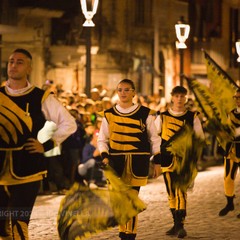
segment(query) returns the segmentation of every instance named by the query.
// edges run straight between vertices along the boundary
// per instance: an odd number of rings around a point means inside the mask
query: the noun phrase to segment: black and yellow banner
[[[229,125],[228,114],[235,106],[234,102],[233,97],[238,86],[234,81],[213,59],[204,51],[204,54],[207,71],[207,76],[209,81],[207,85],[201,84],[198,80],[189,78],[184,76],[187,81],[188,85],[190,89],[194,94],[203,114],[207,117],[207,130],[213,135],[217,136],[218,142],[224,150],[227,142],[231,141],[233,134],[233,130],[231,125]]]
[[[58,232],[61,240],[80,240],[88,238],[97,233],[118,225],[124,225],[134,216],[146,209],[146,205],[138,196],[138,192],[127,185],[119,178],[110,166],[108,166],[103,170],[108,183],[108,189],[102,189],[92,190],[80,183],[76,182],[65,196],[60,205],[57,222],[58,222]]]

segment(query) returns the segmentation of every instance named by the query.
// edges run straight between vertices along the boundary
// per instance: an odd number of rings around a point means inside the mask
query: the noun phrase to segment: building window
[[[189,12],[189,16],[191,23],[191,30],[193,37],[195,41],[207,41],[211,39],[212,38],[220,38],[222,29],[221,22],[221,16],[222,0],[194,0],[189,2],[189,6],[190,10]]]
[[[144,0],[138,1],[140,0],[135,0],[135,4],[134,10],[135,8],[135,14],[134,18],[135,26],[148,26],[152,24],[152,0]]]
[[[204,58],[201,49],[208,51],[210,45],[209,43],[211,39],[217,38],[221,38],[222,32],[222,17],[221,13],[222,9],[222,0],[193,0],[189,2],[189,20],[191,28],[190,43],[191,61],[196,64],[204,64]]]
[[[4,0],[0,2],[0,24],[9,25],[13,25],[13,26],[17,25],[17,19],[18,21],[17,14],[17,6],[16,1],[12,0]]]

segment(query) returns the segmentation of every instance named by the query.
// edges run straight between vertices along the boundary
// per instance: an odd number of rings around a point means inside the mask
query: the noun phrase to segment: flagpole
[[[239,72],[238,73],[238,85],[240,85],[240,39],[237,41],[236,41],[235,45],[236,43],[236,52],[238,56],[237,60]]]

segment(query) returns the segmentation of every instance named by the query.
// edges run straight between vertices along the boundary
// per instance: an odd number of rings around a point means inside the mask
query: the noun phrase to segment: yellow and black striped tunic
[[[161,113],[162,125],[161,138],[162,136],[161,152],[163,160],[161,165],[163,166],[161,167],[168,167],[172,165],[173,161],[173,156],[165,150],[168,145],[167,143],[171,141],[171,140],[174,136],[185,124],[190,124],[188,125],[193,126],[194,118],[198,113],[187,110],[184,112],[180,115],[174,115],[168,111]]]
[[[131,185],[139,186],[147,184],[147,180],[149,168],[150,148],[150,144],[148,140],[148,137],[146,125],[146,121],[150,113],[150,109],[146,107],[139,105],[135,110],[129,113],[125,114],[120,112],[114,107],[105,111],[105,115],[107,122],[108,120],[110,134],[109,139],[109,156],[110,164],[120,177],[121,175],[124,181]]]

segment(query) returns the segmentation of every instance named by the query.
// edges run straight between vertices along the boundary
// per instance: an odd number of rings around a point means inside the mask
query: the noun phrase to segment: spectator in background
[[[103,109],[104,110],[108,109],[112,107],[112,103],[110,98],[109,97],[105,97],[102,99]]]
[[[64,93],[63,86],[62,84],[56,84],[56,96],[59,97]]]
[[[84,107],[86,105],[87,101],[87,95],[84,93],[80,93],[79,98],[79,103]]]
[[[157,106],[156,110],[161,112],[167,110],[166,107],[167,103],[165,98],[164,95],[164,90],[163,86],[159,86],[158,91],[158,96],[156,100],[157,104]]]
[[[96,108],[96,102],[92,101],[93,100],[88,100],[85,106],[85,112],[90,114],[90,122],[91,120],[92,124],[96,124],[95,123],[97,117]]]
[[[96,88],[99,90],[100,96],[101,99],[107,95],[107,91],[103,86],[102,84],[98,84],[100,85],[95,85],[95,89]]]
[[[81,117],[82,117],[83,114],[85,114],[85,108],[82,103],[78,103],[76,106],[76,108],[78,111]],[[82,121],[83,123],[83,120]]]
[[[82,122],[84,125],[85,128],[89,122],[90,123],[92,124],[91,120],[91,116],[89,112],[87,112],[84,110],[85,111],[81,111],[80,113],[82,121]]]
[[[90,98],[95,102],[99,100],[101,100],[100,93],[98,88],[92,88],[90,92],[90,96],[91,94]]]
[[[70,112],[70,113],[75,119],[75,121],[77,126],[77,130],[66,139],[62,144],[62,148],[64,160],[64,164],[65,174],[68,178],[71,184],[75,183],[74,182],[78,164],[80,163],[80,159],[82,155],[82,150],[85,144],[86,138],[86,132],[79,113],[76,109],[72,109],[68,111]]]
[[[73,95],[67,95],[66,100],[67,98],[67,105],[66,106],[68,110],[73,109],[71,108],[75,108],[75,102],[76,104],[75,99]]]
[[[97,140],[99,132],[99,130],[95,130],[93,134],[92,135],[91,141],[84,146],[82,154],[82,158],[80,163],[78,167],[78,173],[84,178],[88,181],[89,188],[92,189],[96,189],[98,188],[98,184],[102,184],[103,180],[103,173],[101,169],[97,166],[97,163],[101,164],[101,158],[99,150],[97,148]]]
[[[103,111],[103,105],[102,101],[99,100],[95,102],[95,113],[97,113],[98,115],[98,113]]]
[[[93,134],[96,129],[96,128],[95,124],[92,124],[92,122],[86,122],[84,126],[84,127],[86,134],[86,139],[85,143],[89,143],[91,140],[91,138]]]

